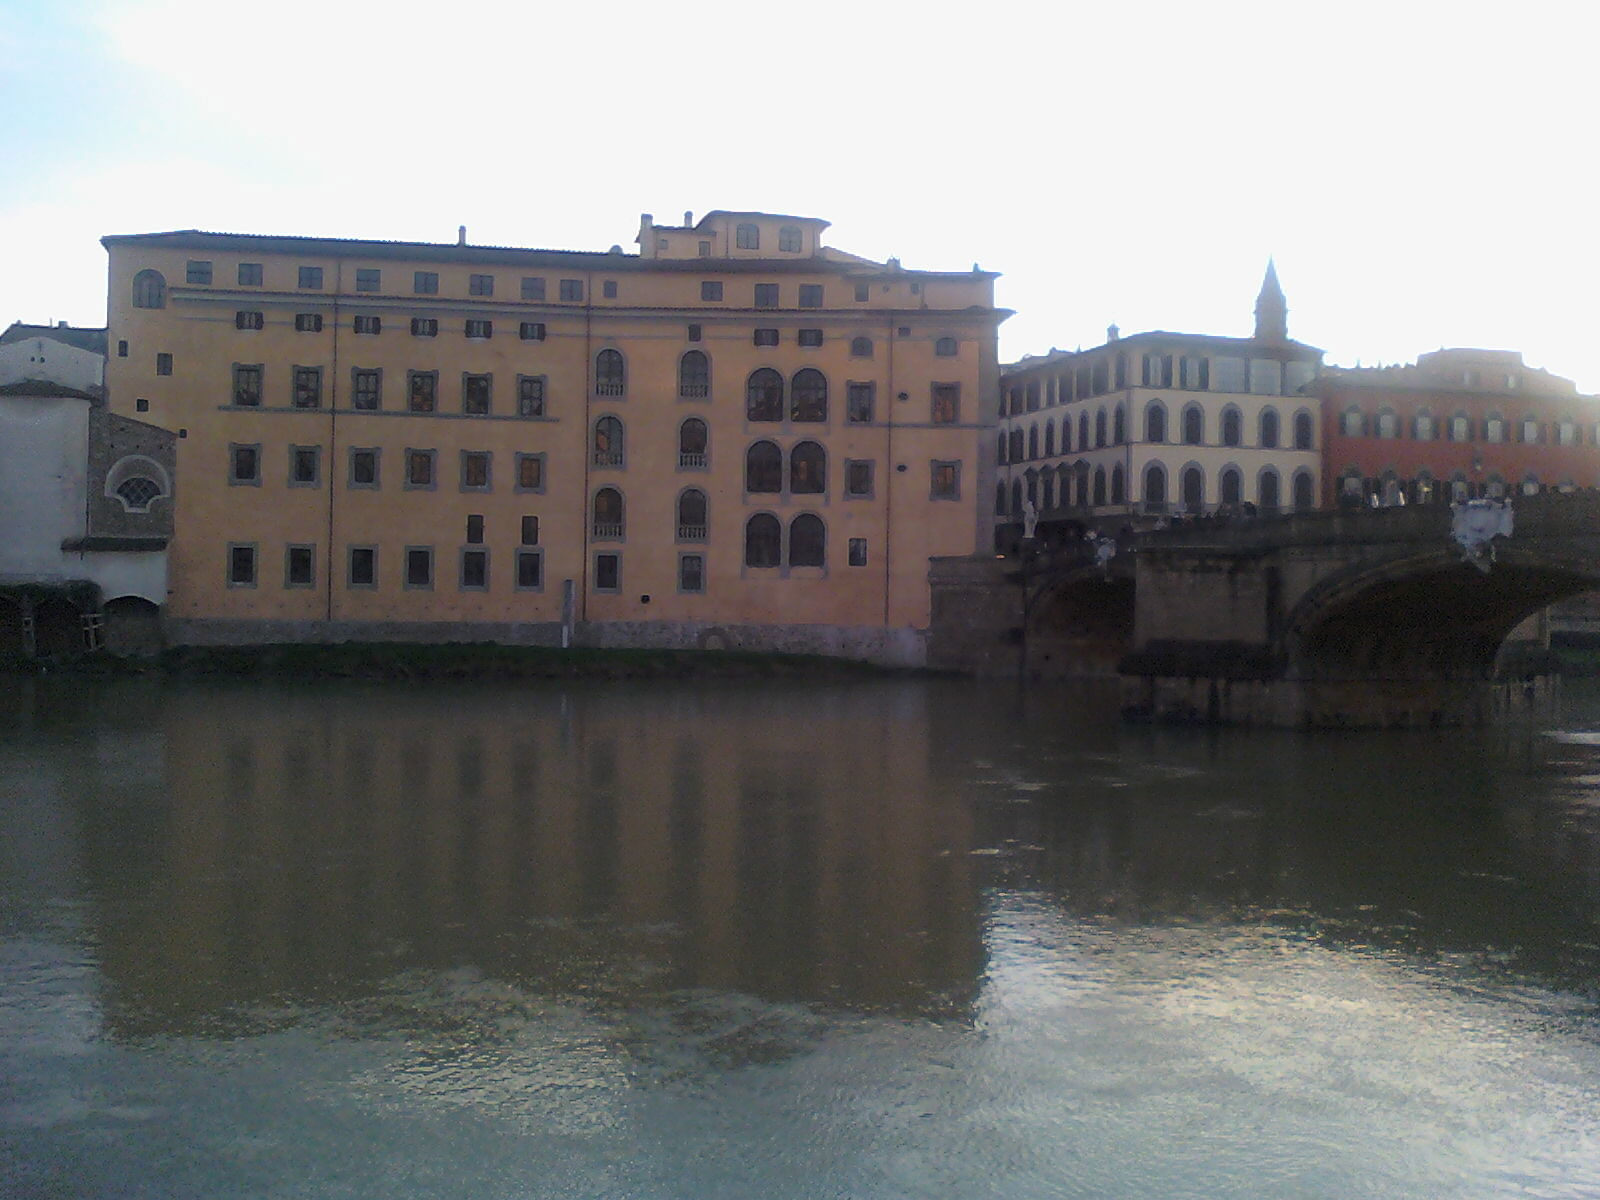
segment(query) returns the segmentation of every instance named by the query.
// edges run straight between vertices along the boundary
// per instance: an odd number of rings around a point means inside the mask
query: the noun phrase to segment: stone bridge
[[[1119,670],[1129,712],[1150,717],[1286,725],[1416,725],[1480,723],[1546,701],[1554,684],[1534,667],[1511,664],[1501,652],[1512,629],[1556,600],[1600,588],[1600,500],[1590,494],[1546,494],[1517,501],[1513,534],[1494,539],[1494,562],[1474,566],[1452,538],[1452,510],[1435,506],[1309,513],[1280,518],[1186,527],[1134,536],[1104,570],[1052,553],[1006,561],[1013,639],[1024,674]],[[963,589],[945,560],[935,564],[934,661],[940,661],[941,600],[958,599]]]

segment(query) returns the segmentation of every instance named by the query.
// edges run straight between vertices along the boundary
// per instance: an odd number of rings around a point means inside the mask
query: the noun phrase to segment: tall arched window
[[[132,303],[135,308],[164,309],[166,285],[163,274],[152,269],[143,269],[135,275],[132,284]]]
[[[1003,431],[997,435],[996,450],[996,459],[997,465],[1002,466],[1006,465],[1007,461],[1007,445],[1008,441],[1007,434]]]
[[[1022,430],[1014,427],[1009,434],[1009,457],[1012,462],[1022,461],[1024,454],[1024,435]]]
[[[850,341],[850,356],[860,358],[872,358],[874,354],[874,343],[870,337],[862,336],[857,336]],[[1013,399],[1012,412],[1016,411],[1015,393],[1013,393]]]
[[[1399,418],[1394,411],[1386,408],[1380,411],[1376,418],[1374,432],[1377,437],[1387,439],[1394,439],[1399,437]]]
[[[1126,495],[1125,476],[1123,466],[1119,463],[1113,466],[1111,477],[1111,491],[1110,500],[1113,505],[1120,505],[1126,503]]]
[[[1004,481],[996,484],[995,505],[995,512],[997,516],[1004,516],[1007,512],[1007,489]]]
[[[1064,416],[1061,424],[1060,451],[1064,455],[1072,450],[1072,422],[1070,416]]]
[[[752,493],[779,493],[782,489],[783,454],[774,442],[763,440],[752,444],[747,451],[746,472],[746,491]]]
[[[1167,412],[1165,407],[1160,401],[1152,401],[1147,406],[1145,413],[1145,441],[1152,443],[1164,443],[1167,439]]]
[[[789,491],[794,494],[823,493],[826,487],[826,455],[822,445],[813,441],[803,441],[795,445],[790,454],[789,478],[790,482]]]
[[[1127,417],[1125,405],[1118,404],[1114,410],[1113,419],[1112,442],[1116,445],[1121,445],[1127,441]]]
[[[1190,512],[1197,513],[1204,510],[1205,479],[1203,470],[1197,465],[1189,465],[1183,470],[1181,478],[1181,490],[1183,506]]]
[[[597,355],[595,362],[596,394],[604,396],[622,396],[625,392],[625,368],[623,356],[618,350],[609,348],[601,350]]]
[[[751,373],[747,382],[747,419],[751,421],[781,421],[783,416],[784,379],[780,373],[770,368],[761,368]]]
[[[1009,509],[1012,514],[1020,515],[1023,510],[1023,503],[1022,484],[1020,480],[1013,480],[1011,484]]]
[[[1040,478],[1041,500],[1041,510],[1048,510],[1055,507],[1055,492],[1056,476],[1053,470],[1046,469]]]
[[[791,420],[795,422],[827,422],[828,386],[826,377],[819,371],[813,368],[805,368],[795,373],[791,383]]]
[[[755,568],[774,568],[779,566],[781,561],[781,525],[776,517],[768,513],[756,513],[747,520],[745,539],[745,566]]]
[[[1242,443],[1242,413],[1236,406],[1228,405],[1222,413],[1221,427],[1222,441],[1225,446],[1236,447]]]
[[[1041,395],[1039,382],[1036,378],[1028,381],[1025,391],[1026,397],[1026,411],[1031,412],[1037,411],[1041,405]]]
[[[681,541],[701,542],[707,540],[708,524],[708,506],[706,494],[698,489],[687,489],[678,497],[676,540]]]
[[[1167,500],[1166,475],[1164,465],[1159,462],[1151,462],[1145,469],[1143,479],[1143,499],[1147,505],[1165,506]]]
[[[1091,471],[1089,465],[1086,461],[1080,460],[1074,465],[1074,484],[1077,504],[1081,507],[1087,507],[1090,501],[1090,487]]]
[[[710,365],[708,356],[700,350],[689,350],[681,357],[679,365],[679,394],[680,398],[697,399],[708,398],[710,390]]]
[[[619,467],[624,466],[624,436],[623,425],[618,418],[609,415],[600,417],[595,423],[593,441],[593,462],[594,466]]]
[[[1182,412],[1182,439],[1185,444],[1198,445],[1203,442],[1203,413],[1198,405],[1189,405]]]
[[[1312,450],[1314,443],[1314,425],[1311,413],[1305,410],[1301,410],[1295,414],[1293,422],[1294,448],[1298,450]]]
[[[1097,506],[1107,504],[1107,475],[1103,466],[1097,466],[1094,471],[1093,482],[1093,503]]]
[[[1314,483],[1311,472],[1302,468],[1294,474],[1292,482],[1293,509],[1302,512],[1309,511],[1315,507]]]
[[[708,429],[705,421],[697,417],[687,419],[681,423],[679,431],[679,451],[678,464],[680,468],[700,469],[707,466],[708,439]]]
[[[1269,407],[1263,409],[1259,417],[1258,440],[1260,447],[1269,449],[1277,448],[1279,444],[1280,432],[1279,413],[1273,408]]]
[[[1027,435],[1027,456],[1029,460],[1037,459],[1039,455],[1039,426],[1035,424],[1029,427]]]
[[[793,567],[821,567],[825,565],[826,532],[823,520],[814,514],[803,513],[794,517],[789,527],[789,564]]]
[[[1341,435],[1348,437],[1359,437],[1364,435],[1365,429],[1364,417],[1359,407],[1351,406],[1344,411],[1341,416]]]
[[[1078,444],[1080,451],[1086,449],[1091,445],[1090,436],[1089,414],[1086,410],[1080,413],[1078,424]]]
[[[1239,469],[1233,466],[1229,466],[1224,469],[1219,478],[1219,500],[1221,504],[1237,506],[1242,502],[1242,475]]]
[[[1095,444],[1098,449],[1107,446],[1108,431],[1107,422],[1107,412],[1103,407],[1096,412],[1095,423]]]
[[[1055,442],[1055,422],[1051,420],[1046,422],[1045,429],[1043,451],[1045,457],[1053,457],[1056,451]]]
[[[616,488],[606,487],[595,492],[593,503],[592,537],[596,540],[621,540],[624,534],[624,514],[622,496]]]
[[[1037,505],[1039,497],[1038,484],[1038,471],[1031,468],[1024,473],[1025,491],[1027,501]]]
[[[1262,470],[1258,479],[1258,502],[1261,510],[1271,512],[1275,511],[1281,506],[1280,478],[1276,470],[1269,467]]]

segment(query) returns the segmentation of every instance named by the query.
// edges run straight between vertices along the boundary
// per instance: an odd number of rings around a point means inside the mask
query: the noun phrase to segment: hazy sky
[[[1600,392],[1596,176],[1600,171],[1592,8],[1579,3],[1238,2],[1036,4],[738,3],[346,3],[324,0],[240,6],[207,0],[0,1],[0,320],[104,322],[104,235],[183,228],[452,242],[464,222],[474,243],[631,251],[641,211],[675,223],[685,210],[754,209],[829,218],[832,245],[915,268],[999,270],[998,303],[1017,312],[1003,328],[1002,357],[1102,342],[1106,325],[1245,335],[1267,255],[1274,254],[1289,302],[1291,333],[1344,364],[1404,361],[1444,344],[1504,348]]]

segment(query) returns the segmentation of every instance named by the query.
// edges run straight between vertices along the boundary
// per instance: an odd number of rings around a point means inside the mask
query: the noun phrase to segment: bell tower
[[[1273,260],[1269,258],[1265,276],[1255,304],[1255,340],[1281,343],[1288,341],[1286,301],[1278,280]]]

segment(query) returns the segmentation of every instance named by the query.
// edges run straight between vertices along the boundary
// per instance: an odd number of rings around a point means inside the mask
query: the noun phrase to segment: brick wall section
[[[105,481],[113,466],[126,455],[137,454],[150,458],[163,467],[172,486],[176,488],[176,435],[170,431],[97,408],[90,412],[88,458],[88,533],[92,536],[171,537],[174,531],[173,497],[164,497],[153,502],[148,513],[127,512],[118,498],[105,495]]]
[[[1015,570],[1015,562],[987,556],[933,558],[930,570],[931,620],[928,638],[928,667],[988,676],[1013,675],[1018,668],[1019,643],[1017,635],[1021,622],[1021,590],[1016,582],[1007,578],[1007,570]]]

